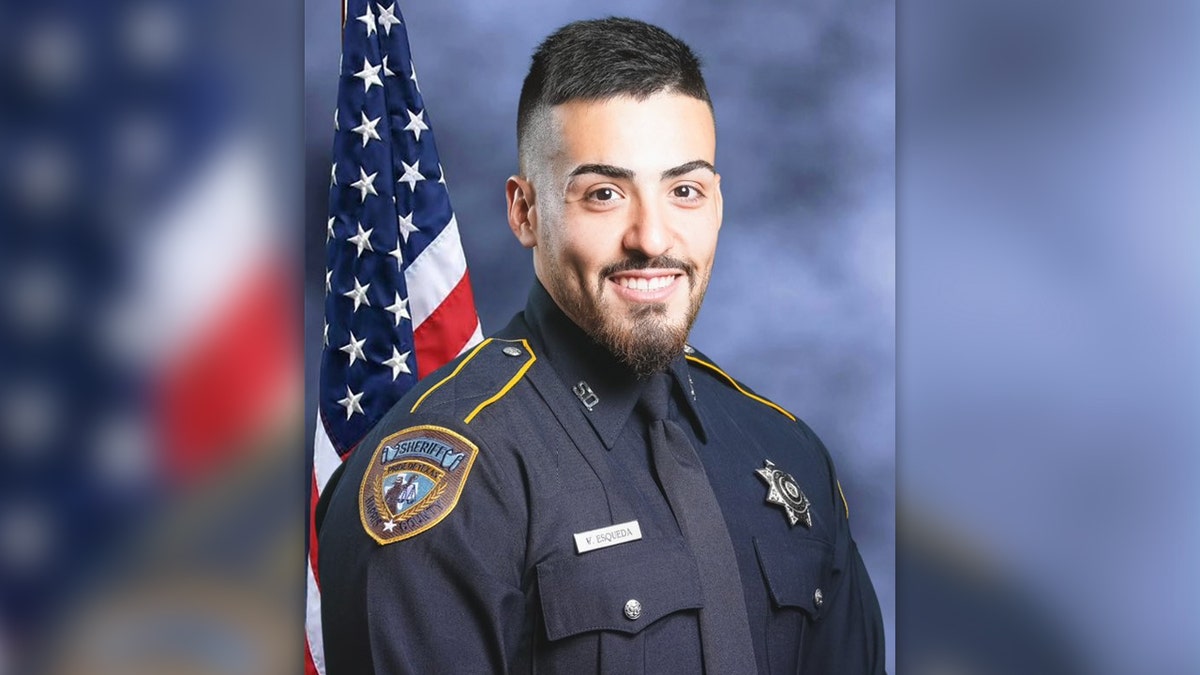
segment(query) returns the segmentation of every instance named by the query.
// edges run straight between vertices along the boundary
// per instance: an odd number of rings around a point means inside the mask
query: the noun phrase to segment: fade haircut
[[[629,18],[610,17],[567,24],[545,39],[535,52],[520,94],[517,122],[517,140],[522,173],[526,171],[526,157],[531,137],[543,135],[538,127],[550,108],[574,100],[598,101],[624,95],[643,100],[660,92],[673,92],[699,99],[713,108],[701,71],[700,60],[687,45],[659,27]]]

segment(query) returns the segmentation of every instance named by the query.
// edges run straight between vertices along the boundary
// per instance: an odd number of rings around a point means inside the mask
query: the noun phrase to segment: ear
[[[506,184],[507,214],[510,228],[523,247],[532,249],[537,243],[537,217],[535,197],[531,183],[523,177],[514,175],[509,177]]]

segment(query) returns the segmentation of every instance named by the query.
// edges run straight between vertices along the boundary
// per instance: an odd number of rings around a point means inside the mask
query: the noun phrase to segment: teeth
[[[647,279],[639,277],[638,278],[624,277],[618,279],[618,283],[623,287],[634,290],[643,291],[651,291],[660,289],[669,285],[673,280],[674,276],[664,276]]]

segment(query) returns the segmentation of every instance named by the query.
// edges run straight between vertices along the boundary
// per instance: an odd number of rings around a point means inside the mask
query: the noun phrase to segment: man
[[[696,57],[687,46],[656,27],[623,18],[570,23],[539,46],[522,90],[518,114],[519,174],[507,180],[508,222],[517,239],[532,252],[537,280],[525,309],[503,331],[423,381],[388,414],[344,466],[318,521],[326,655],[329,674],[419,672],[878,673],[884,669],[882,626],[877,600],[849,531],[848,511],[828,453],[810,429],[785,410],[751,392],[685,342],[708,283],[723,214],[712,108]],[[418,500],[402,507],[385,497],[385,489],[401,479],[417,485]]]

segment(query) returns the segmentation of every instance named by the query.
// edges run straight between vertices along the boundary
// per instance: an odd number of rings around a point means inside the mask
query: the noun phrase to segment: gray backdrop
[[[852,527],[878,592],[888,633],[888,670],[894,673],[895,429],[895,7],[889,2],[775,1],[689,3],[671,0],[607,2],[600,12],[592,2],[402,2],[416,68],[462,234],[484,332],[498,330],[523,304],[533,274],[528,254],[506,228],[503,184],[515,168],[515,114],[520,86],[535,44],[560,25],[583,18],[622,14],[656,23],[685,40],[700,54],[716,112],[725,215],[712,283],[691,341],[742,381],[804,418],[821,436],[834,456],[851,510]],[[340,4],[335,0],[305,0],[306,223],[306,387],[315,392],[320,345],[326,203],[338,61]],[[315,418],[315,396],[307,396],[307,420]]]

